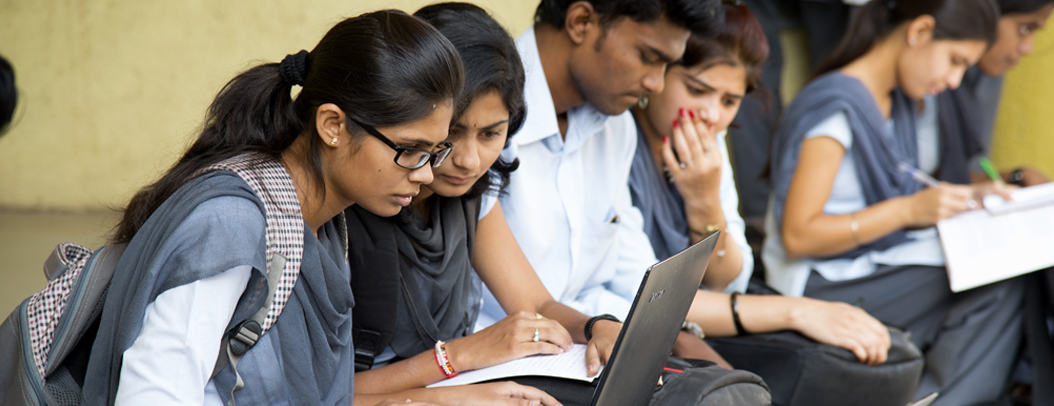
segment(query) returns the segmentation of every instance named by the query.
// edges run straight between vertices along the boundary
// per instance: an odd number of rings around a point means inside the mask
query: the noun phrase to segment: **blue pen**
[[[905,162],[900,162],[898,165],[898,169],[903,172],[907,173],[915,180],[930,187],[936,188],[940,187],[940,182],[930,176],[924,172],[916,168]],[[977,208],[978,206],[977,202],[972,198],[968,198],[966,201],[968,208],[973,209]]]
[[[940,183],[935,179],[918,169],[905,162],[900,162],[898,165],[898,169],[903,172],[907,173],[915,180],[921,183],[934,188],[940,187]]]

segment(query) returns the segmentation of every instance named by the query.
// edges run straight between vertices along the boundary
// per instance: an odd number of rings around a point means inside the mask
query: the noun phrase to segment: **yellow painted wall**
[[[994,132],[992,158],[994,163],[1003,171],[1023,166],[1032,166],[1040,169],[1049,177],[1054,177],[1054,29],[1048,28],[1037,33],[1034,54],[1022,59],[1020,64],[1006,75],[1001,103]]]
[[[279,61],[287,54],[313,47],[331,25],[346,17],[382,8],[396,8],[410,12],[435,1],[419,0],[282,1],[268,0],[0,0],[0,52],[14,64],[21,100],[14,125],[0,141],[0,208],[87,210],[123,206],[136,190],[154,179],[170,166],[194,136],[208,102],[228,79],[256,63]],[[515,36],[530,25],[537,1],[520,0],[472,0],[493,13]]]

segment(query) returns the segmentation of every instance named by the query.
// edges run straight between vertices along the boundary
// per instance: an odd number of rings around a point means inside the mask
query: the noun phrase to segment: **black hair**
[[[418,11],[414,15],[430,23],[449,39],[460,54],[465,70],[465,85],[457,100],[455,112],[455,122],[476,98],[490,91],[497,91],[510,114],[505,148],[510,144],[512,136],[520,130],[526,117],[526,103],[524,99],[525,73],[514,41],[507,31],[482,8],[468,3],[449,2],[426,6]],[[470,198],[478,197],[492,187],[503,193],[512,173],[519,165],[518,159],[508,162],[499,157],[491,167],[488,176],[482,177],[464,196]]]
[[[1028,14],[1036,11],[1054,2],[1054,0],[997,0],[1000,10],[1003,15],[1010,14]]]
[[[770,49],[761,24],[754,15],[746,6],[739,3],[726,0],[721,3],[725,14],[723,28],[716,38],[708,38],[693,34],[689,39],[683,57],[676,64],[686,67],[707,69],[716,64],[742,65],[747,73],[747,84],[746,88],[748,93],[761,88],[761,73],[762,65],[768,57]]]
[[[3,135],[7,130],[13,118],[18,99],[17,89],[15,85],[15,73],[13,68],[9,61],[0,55],[0,135]]]
[[[720,0],[541,0],[535,15],[535,21],[559,28],[564,27],[568,6],[579,1],[588,1],[601,17],[602,26],[606,27],[625,16],[637,22],[648,23],[654,22],[664,17],[674,24],[688,29],[694,34],[712,37],[720,31],[723,24],[724,16]]]
[[[877,43],[888,36],[900,25],[925,15],[933,17],[935,21],[934,39],[965,40],[982,40],[990,45],[995,42],[1000,11],[993,0],[871,0],[857,11],[849,23],[849,28],[836,48],[826,59],[817,66],[814,77],[839,69],[865,54]]]
[[[254,151],[277,159],[299,137],[309,137],[308,150],[296,157],[308,167],[311,178],[324,193],[320,155],[321,141],[317,134],[314,120],[319,106],[332,102],[347,115],[346,128],[362,130],[353,121],[377,127],[398,125],[420,119],[432,113],[432,104],[452,101],[463,84],[463,69],[456,50],[445,37],[425,22],[397,10],[384,10],[345,19],[329,30],[303,61],[302,89],[294,100],[291,96],[292,83],[283,79],[279,63],[269,63],[256,66],[236,76],[223,87],[206,111],[203,129],[188,150],[159,181],[142,189],[132,198],[113,236],[115,242],[128,242],[152,213],[174,192],[202,169],[228,158]],[[355,137],[364,137],[362,131],[353,131]]]

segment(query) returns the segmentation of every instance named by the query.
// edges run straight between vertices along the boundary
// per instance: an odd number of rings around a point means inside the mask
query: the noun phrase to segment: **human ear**
[[[907,43],[912,46],[917,45],[924,45],[933,40],[933,35],[935,27],[935,19],[929,15],[923,15],[911,21],[908,26],[907,33]]]
[[[572,43],[579,45],[585,43],[589,31],[597,26],[598,20],[598,16],[592,4],[586,1],[578,1],[570,5],[567,9],[564,29]]]
[[[317,107],[315,120],[317,133],[324,145],[335,147],[339,145],[341,141],[341,134],[346,132],[344,128],[346,121],[346,115],[339,107],[331,103],[327,103]]]

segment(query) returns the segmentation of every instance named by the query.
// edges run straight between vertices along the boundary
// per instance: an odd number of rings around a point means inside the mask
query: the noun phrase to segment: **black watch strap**
[[[1013,171],[1009,176],[1009,181],[1008,183],[1019,186],[1024,187],[1023,176],[1023,170],[1019,168]]]
[[[592,328],[595,323],[600,320],[607,320],[612,321],[618,323],[622,322],[616,317],[610,314],[602,314],[593,317],[589,319],[585,325],[584,329],[584,333],[587,340],[588,341],[592,339]]]

